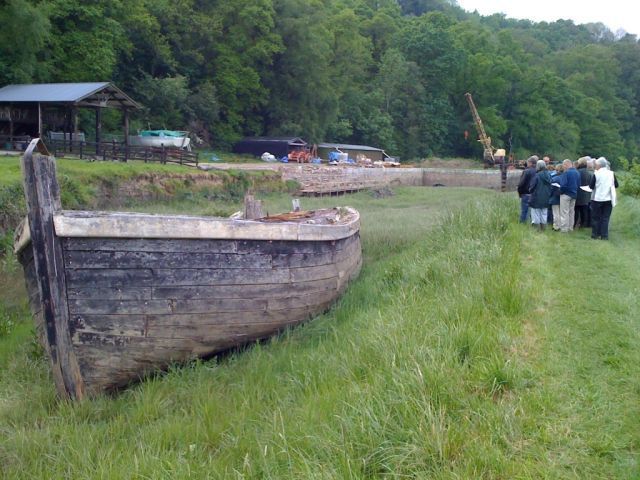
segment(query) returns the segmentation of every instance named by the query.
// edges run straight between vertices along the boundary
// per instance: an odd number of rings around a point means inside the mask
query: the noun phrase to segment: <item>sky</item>
[[[602,22],[615,33],[618,29],[623,29],[627,32],[640,36],[640,0],[608,0],[604,1],[574,0],[457,0],[459,6],[466,10],[471,11],[477,10],[481,15],[490,15],[494,13],[503,13],[512,18],[539,21],[554,21],[560,19],[572,19],[576,24]]]

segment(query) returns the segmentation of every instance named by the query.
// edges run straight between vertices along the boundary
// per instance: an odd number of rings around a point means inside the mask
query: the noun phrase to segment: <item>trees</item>
[[[45,9],[39,4],[33,4],[26,0],[10,0],[0,6],[0,57],[0,84],[17,83],[27,83],[47,78],[48,69],[39,62],[39,54],[50,37],[50,24]]]
[[[471,91],[494,145],[514,149],[520,157],[532,152],[572,157],[582,154],[634,157],[640,155],[640,47],[634,35],[615,35],[601,24],[578,25],[564,20],[551,23],[509,19],[499,14],[486,17],[464,12],[450,0],[129,0],[7,0],[0,7],[0,82],[114,80],[146,107],[133,123],[193,130],[217,147],[227,148],[243,135],[300,135],[311,141],[339,141],[377,145],[405,158],[456,154],[480,156],[482,152],[474,141],[473,127],[463,93]]]

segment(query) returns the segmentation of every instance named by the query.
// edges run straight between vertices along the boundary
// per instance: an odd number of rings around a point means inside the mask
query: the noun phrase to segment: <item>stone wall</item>
[[[397,185],[406,186],[425,186],[474,187],[501,190],[501,174],[499,169],[457,169],[435,168],[367,168],[344,165],[335,166],[308,164],[259,163],[261,164],[216,164],[212,169],[269,170],[279,172],[284,180],[294,180],[299,183],[303,194],[317,194],[355,191],[363,189]],[[507,178],[507,190],[515,192],[522,170],[509,170]]]

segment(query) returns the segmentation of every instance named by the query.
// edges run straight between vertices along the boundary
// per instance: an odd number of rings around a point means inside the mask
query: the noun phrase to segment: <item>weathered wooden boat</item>
[[[31,142],[22,160],[29,217],[16,234],[15,250],[24,269],[31,308],[41,340],[49,357],[58,392],[65,397],[77,399],[117,389],[172,364],[212,354],[268,336],[326,310],[345,289],[348,282],[358,274],[361,264],[358,211],[347,208],[292,214],[249,221],[190,216],[74,211],[61,211],[54,159],[38,139]]]
[[[129,136],[129,142],[131,146],[178,148],[185,149],[191,151],[189,132],[184,131],[162,130],[143,130],[137,135]]]

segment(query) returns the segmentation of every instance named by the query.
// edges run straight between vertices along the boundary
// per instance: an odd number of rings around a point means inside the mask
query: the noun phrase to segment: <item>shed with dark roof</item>
[[[282,158],[292,152],[307,149],[307,142],[298,137],[247,137],[234,145],[233,150],[235,153],[259,156],[267,152],[272,154],[278,158]]]

